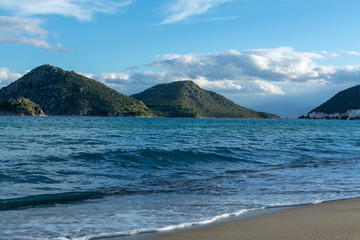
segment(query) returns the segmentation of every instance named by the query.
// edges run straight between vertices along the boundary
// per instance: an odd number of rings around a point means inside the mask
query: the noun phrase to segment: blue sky
[[[296,117],[309,111],[343,89],[359,84],[360,74],[360,33],[357,29],[360,18],[360,1],[352,0],[168,0],[18,0],[14,1],[0,0],[0,88],[14,81],[30,70],[42,64],[49,64],[74,71],[97,80],[125,94],[133,94],[159,83],[189,79],[193,80],[202,87],[222,94],[240,105],[258,110],[276,113],[284,117]]]

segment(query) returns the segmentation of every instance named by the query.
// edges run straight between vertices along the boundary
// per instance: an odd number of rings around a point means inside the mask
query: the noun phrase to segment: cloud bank
[[[197,1],[191,0],[177,0],[174,4],[170,5],[166,11],[169,15],[169,16],[164,19],[161,23],[162,24],[169,24],[185,20],[191,16],[196,15],[204,14],[205,13],[211,8],[217,6],[222,3],[232,1],[230,0],[195,0]]]
[[[12,72],[9,68],[1,67],[0,68],[0,89],[8,85],[12,82],[15,81],[24,75],[28,71],[20,72]]]
[[[47,31],[40,26],[42,22],[40,19],[12,17],[0,16],[0,42],[4,43],[23,44],[45,49],[47,50],[66,51],[72,51],[69,49],[64,48],[59,43],[55,46],[50,45],[46,40],[47,35]]]
[[[315,62],[318,60],[333,57],[335,54],[311,52],[298,52],[289,47],[281,47],[270,49],[260,49],[240,51],[234,50],[230,50],[218,53],[198,54],[193,53],[184,55],[172,54],[165,54],[158,59],[146,65],[148,67],[159,67],[165,70],[162,72],[137,72],[129,76],[128,83],[133,83],[142,84],[144,87],[158,83],[168,82],[189,79],[194,81],[201,86],[210,89],[225,91],[241,94],[276,95],[284,95],[289,92],[294,93],[294,90],[290,87],[296,85],[297,87],[301,85],[305,88],[311,85],[315,85],[319,86],[327,84],[358,84],[360,79],[360,66],[350,66],[338,67],[321,65]]]
[[[73,51],[63,47],[60,43],[52,45],[46,40],[47,31],[41,27],[42,20],[33,17],[44,15],[59,15],[65,17],[70,17],[75,18],[80,21],[88,21],[92,20],[95,14],[115,14],[113,13],[124,11],[124,8],[132,4],[135,0],[109,0],[105,1],[99,0],[18,0],[14,1],[4,0],[0,0],[0,10],[5,10],[12,16],[0,16],[0,42],[11,44],[21,44],[28,45],[48,50],[65,51]],[[170,15],[162,21],[161,24],[168,24],[182,21],[191,16],[206,13],[209,9],[231,0],[175,0],[174,4],[169,5],[166,12]]]
[[[347,51],[343,50],[342,52],[346,54],[351,55],[360,56],[360,52],[356,51]]]
[[[15,16],[0,16],[0,43],[17,44],[21,44],[28,45],[48,50],[63,51],[73,51],[70,49],[64,48],[59,42],[54,46],[47,41],[47,31],[41,27],[42,20],[32,17],[42,15],[60,15],[66,17],[73,17],[81,21],[90,21],[95,13],[112,14],[120,11],[125,7],[131,4],[133,0],[109,0],[105,1],[95,0],[15,0],[11,1],[7,0],[0,0],[0,9],[8,11]]]
[[[82,21],[88,21],[92,19],[93,15],[97,13],[112,14],[116,12],[121,11],[123,7],[129,6],[132,2],[131,0],[121,0],[123,1],[115,0],[108,0],[104,1],[98,0],[15,0],[10,1],[8,0],[0,0],[0,8],[7,10],[13,13],[18,16],[25,16],[48,15],[52,14],[64,16],[69,17],[74,17]]]
[[[202,87],[230,94],[245,95],[294,95],[313,90],[313,87],[319,88],[326,85],[355,85],[360,83],[360,65],[337,67],[318,64],[317,60],[325,59],[334,56],[326,52],[298,52],[288,46],[270,49],[257,49],[240,51],[232,50],[216,53],[198,54],[192,53],[183,55],[175,54],[165,54],[149,64],[143,65],[149,68],[153,67],[163,69],[163,71],[148,71],[142,72],[134,67],[137,71],[131,74],[119,72],[101,73],[97,74],[89,73],[81,73],[87,77],[92,78],[128,94],[136,93],[156,84],[185,80],[192,80]],[[20,73],[11,73],[9,69],[3,67],[0,80],[10,82]],[[41,29],[35,29],[34,32],[38,34],[44,34]]]
[[[240,51],[232,50],[217,53],[197,54],[193,53],[181,55],[177,54],[165,54],[159,57],[152,62],[143,66],[148,68],[163,69],[162,71],[140,71],[141,67],[131,67],[136,71],[132,73],[114,72],[96,74],[92,73],[81,73],[85,76],[97,80],[122,93],[129,95],[140,92],[156,84],[184,80],[192,80],[203,88],[222,94],[241,105],[263,111],[273,112],[285,116],[295,117],[306,113],[332,96],[339,91],[360,83],[360,65],[338,67],[318,64],[318,62],[340,55],[323,52],[299,52],[289,47],[280,47],[271,49],[257,49]],[[0,68],[0,87],[6,86],[27,72],[12,72],[7,68]]]

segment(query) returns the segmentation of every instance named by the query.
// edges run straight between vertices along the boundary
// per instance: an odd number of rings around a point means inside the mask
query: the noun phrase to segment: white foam
[[[220,220],[232,217],[236,217],[241,215],[247,212],[252,211],[266,209],[264,208],[254,208],[252,209],[245,209],[232,213],[223,214],[212,218],[207,219],[197,222],[192,222],[179,224],[175,225],[171,225],[163,227],[151,229],[140,229],[129,231],[120,232],[108,233],[104,233],[88,236],[86,237],[76,238],[73,240],[88,240],[100,238],[120,237],[147,233],[151,233],[162,232],[171,231],[192,227],[210,224]],[[67,240],[64,238],[57,238],[57,240]]]

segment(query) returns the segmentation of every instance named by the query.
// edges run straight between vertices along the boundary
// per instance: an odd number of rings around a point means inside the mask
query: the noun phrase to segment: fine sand
[[[360,199],[351,199],[347,200],[335,201],[317,204],[284,209],[243,219],[225,222],[208,226],[169,233],[153,234],[142,234],[136,237],[127,239],[166,240],[280,240],[284,239],[289,240],[347,240],[349,239],[360,240]],[[119,240],[125,238],[115,238]]]

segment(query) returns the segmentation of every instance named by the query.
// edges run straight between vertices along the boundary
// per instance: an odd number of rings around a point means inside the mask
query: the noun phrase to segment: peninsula
[[[301,116],[300,118],[313,119],[341,119],[345,120],[350,119],[348,120],[360,119],[360,85],[358,85],[341,91],[331,98],[319,106],[312,110],[305,116]]]

